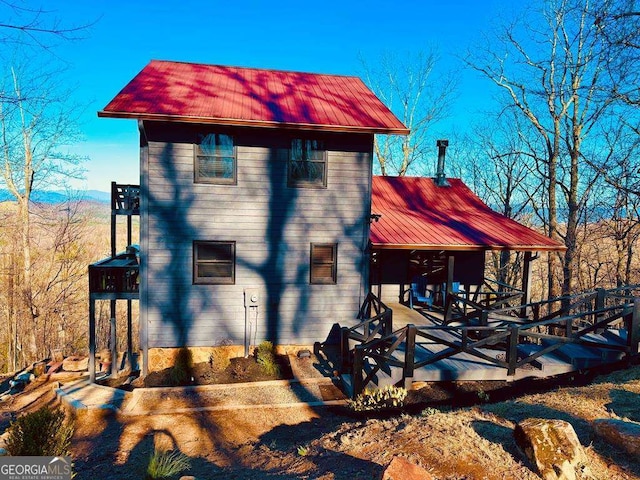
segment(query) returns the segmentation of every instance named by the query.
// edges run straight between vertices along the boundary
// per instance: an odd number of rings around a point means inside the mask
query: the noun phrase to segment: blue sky
[[[325,73],[357,75],[362,73],[359,55],[372,64],[385,52],[404,54],[433,49],[440,53],[442,70],[461,69],[461,64],[457,58],[481,39],[481,33],[488,30],[492,22],[511,3],[505,0],[398,1],[394,2],[331,0],[321,2],[244,0],[240,1],[122,1],[118,0],[81,2],[55,0],[46,3],[46,8],[67,24],[85,24],[95,21],[83,40],[60,45],[55,52],[71,65],[70,76],[77,85],[74,100],[86,106],[81,125],[86,140],[73,149],[88,156],[87,177],[80,187],[107,191],[110,181],[138,183],[138,134],[135,120],[99,119],[97,114],[126,83],[152,59],[172,60]],[[445,129],[464,129],[474,113],[492,93],[474,72],[463,72],[453,114]]]

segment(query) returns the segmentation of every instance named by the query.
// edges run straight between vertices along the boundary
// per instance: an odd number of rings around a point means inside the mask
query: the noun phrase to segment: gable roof
[[[190,122],[339,131],[362,131],[371,133],[408,134],[408,130],[358,77],[327,75],[190,63],[151,60],[97,116],[103,117],[128,118]]]
[[[431,250],[489,250],[552,251],[565,250],[564,246],[542,234],[490,209],[459,179],[447,179],[449,186],[438,187],[432,178],[374,176],[372,184],[372,214],[382,214],[378,222],[371,222],[370,239],[373,246],[379,248],[405,248]]]

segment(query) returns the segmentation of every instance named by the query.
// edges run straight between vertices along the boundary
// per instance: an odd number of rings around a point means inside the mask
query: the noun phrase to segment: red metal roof
[[[98,115],[103,117],[134,118],[212,123],[230,125],[248,125],[343,131],[366,131],[372,133],[407,134],[408,130],[358,77],[327,75],[177,62],[153,60],[137,75],[124,88]]]
[[[449,186],[438,187],[432,178],[374,176],[372,186],[372,213],[382,215],[379,221],[371,223],[370,240],[375,248],[409,248],[453,250],[497,250],[504,249],[525,251],[540,250],[565,250],[564,246],[542,234],[492,210],[486,205],[459,179],[447,179]]]

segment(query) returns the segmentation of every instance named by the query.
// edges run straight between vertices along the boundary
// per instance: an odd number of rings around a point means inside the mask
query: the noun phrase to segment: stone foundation
[[[187,347],[192,354],[193,364],[197,363],[208,362],[214,359],[222,357],[233,358],[244,356],[244,345],[230,345],[228,346],[202,347]],[[159,371],[173,366],[180,348],[149,348],[149,365],[148,372]],[[278,345],[276,348],[276,353],[281,355],[296,354],[300,350],[307,349],[313,352],[313,346],[305,345]],[[249,351],[251,355],[256,347],[252,346]]]

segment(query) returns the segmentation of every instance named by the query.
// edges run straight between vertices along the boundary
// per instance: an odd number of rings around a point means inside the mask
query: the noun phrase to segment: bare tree
[[[473,190],[491,207],[506,216],[525,223],[531,223],[533,199],[541,194],[541,186],[539,182],[533,181],[531,173],[535,168],[534,156],[524,138],[528,126],[523,124],[523,119],[507,108],[497,115],[491,129],[487,129],[485,125],[476,125],[465,143],[471,148],[471,153],[464,156],[467,158],[463,176],[470,179]],[[491,273],[499,282],[510,285],[517,285],[521,278],[521,258],[517,253],[503,251],[492,254]]]
[[[17,310],[25,313],[31,338],[29,356],[34,355],[36,350],[36,329],[40,308],[35,295],[32,265],[32,221],[30,209],[32,193],[37,186],[62,185],[66,178],[79,176],[82,172],[78,168],[81,158],[65,151],[65,147],[78,140],[75,113],[65,102],[66,94],[58,89],[54,72],[33,72],[26,68],[13,67],[4,72],[2,87],[3,94],[0,100],[0,143],[2,150],[2,181],[17,203],[16,226],[20,258],[14,268],[20,272],[20,293],[19,298],[22,308]]]
[[[562,293],[570,293],[573,289],[574,274],[576,267],[576,245],[578,222],[590,193],[601,173],[588,167],[585,157],[588,147],[584,144],[594,127],[606,115],[611,104],[610,96],[604,94],[607,80],[602,74],[606,64],[607,54],[593,24],[593,12],[589,4],[581,0],[555,0],[546,2],[540,16],[505,26],[498,38],[500,43],[485,50],[483,59],[469,59],[468,64],[481,73],[503,91],[514,109],[529,122],[544,145],[544,155],[539,155],[536,169],[544,183],[546,209],[545,218],[549,236],[563,241],[567,248],[562,260]],[[554,276],[556,256],[550,254],[548,292],[553,296],[559,292]],[[567,212],[563,216],[564,229],[559,228],[559,207]]]
[[[406,136],[391,135],[375,136],[374,149],[382,175],[404,175],[417,163],[432,153],[435,139],[431,134],[432,127],[448,115],[450,105],[454,97],[456,82],[451,74],[435,75],[439,58],[435,52],[421,52],[401,58],[385,53],[376,65],[372,66],[362,61],[366,81],[371,88],[412,132]]]
[[[75,25],[67,25],[53,10],[49,10],[42,7],[33,7],[17,1],[0,0],[0,32],[0,43],[11,44],[17,44],[23,46],[28,45],[43,49],[49,50],[55,41],[71,41],[83,38],[91,24]]]

